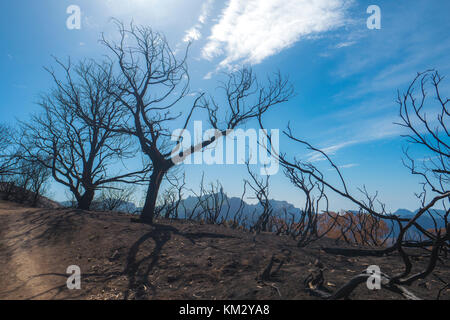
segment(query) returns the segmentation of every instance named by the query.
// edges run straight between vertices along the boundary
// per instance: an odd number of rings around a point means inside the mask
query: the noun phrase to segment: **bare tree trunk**
[[[167,170],[157,167],[155,167],[150,178],[150,181],[146,197],[146,199],[141,216],[141,220],[147,223],[153,224],[153,222],[155,211],[156,203],[161,183]]]
[[[91,205],[94,198],[95,192],[94,190],[86,190],[84,194],[78,199],[77,198],[78,204],[77,209],[85,210],[89,210]]]

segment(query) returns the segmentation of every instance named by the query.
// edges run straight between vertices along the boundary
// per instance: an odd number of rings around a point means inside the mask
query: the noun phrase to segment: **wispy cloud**
[[[199,40],[201,37],[202,36],[200,31],[198,25],[195,26],[186,31],[185,37],[183,39],[184,42],[188,42],[196,40]]]
[[[323,152],[329,156],[337,154],[336,153],[336,152],[343,148],[362,142],[361,140],[350,140],[348,141],[347,141],[332,145],[331,146],[320,149]],[[320,153],[315,151],[308,154],[307,155],[308,159],[306,159],[310,162],[314,162],[326,160],[326,158]]]
[[[210,60],[217,57],[222,57],[219,68],[229,67],[236,63],[245,63],[256,64],[290,46],[302,39],[316,36],[321,33],[333,30],[343,26],[348,22],[347,10],[354,0],[268,0],[264,1],[254,0],[230,0],[222,13],[218,23],[213,26],[207,43],[202,50],[203,57]]]
[[[338,169],[347,169],[359,166],[359,164],[357,163],[350,163],[348,164],[340,165],[339,164]],[[328,171],[334,171],[335,169],[333,168],[329,168]]]
[[[338,128],[338,132],[333,133],[338,137],[339,140],[328,143],[328,146],[319,149],[329,156],[334,156],[342,149],[362,144],[400,136],[406,130],[393,122],[397,119],[390,116],[384,116],[386,117],[381,117],[365,119],[360,119],[357,123],[353,122],[344,124]],[[311,152],[307,154],[306,153],[307,161],[314,162],[323,161],[327,159],[319,152]],[[340,135],[339,132],[345,133]]]
[[[214,3],[214,0],[206,0],[208,1],[204,2],[201,8],[200,14],[197,21],[198,21],[194,26],[187,30],[184,38],[183,39],[184,42],[188,42],[196,40],[198,40],[202,37],[201,30],[206,22],[209,16],[209,15]]]
[[[348,41],[346,42],[342,42],[337,44],[335,47],[338,49],[351,46],[355,44],[357,42],[355,41]]]
[[[350,168],[355,167],[360,165],[356,163],[349,163],[351,164],[347,164],[339,166],[339,168],[346,169],[346,168]]]

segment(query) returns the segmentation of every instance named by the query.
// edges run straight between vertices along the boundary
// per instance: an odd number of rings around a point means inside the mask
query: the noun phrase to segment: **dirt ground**
[[[183,221],[157,221],[157,227],[131,222],[128,214],[87,212],[71,209],[31,209],[7,202],[0,202],[0,299],[317,299],[305,291],[304,280],[322,264],[327,286],[332,292],[370,265],[378,265],[382,272],[391,275],[400,272],[403,264],[397,254],[381,257],[360,257],[353,258],[328,254],[320,249],[324,246],[338,246],[334,240],[324,239],[305,248],[297,248],[296,242],[288,238],[269,234],[257,235],[224,227]],[[434,300],[442,284],[435,275],[450,283],[450,263],[440,260],[434,274],[417,282],[408,289],[421,298]],[[369,291],[364,284],[352,293],[351,299],[403,299],[400,295],[384,290]],[[81,290],[69,290],[66,285],[67,277],[66,270],[71,264],[81,267]],[[267,281],[261,281],[260,277],[273,255],[285,262],[277,273]],[[414,264],[419,269],[425,267],[427,259],[417,258]],[[441,292],[441,299],[450,300],[450,289]]]

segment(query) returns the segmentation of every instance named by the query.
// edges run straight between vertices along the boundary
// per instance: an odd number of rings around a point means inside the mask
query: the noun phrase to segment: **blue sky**
[[[296,96],[287,103],[269,112],[264,119],[268,128],[284,130],[289,120],[296,135],[327,151],[342,168],[342,172],[354,191],[363,185],[373,192],[378,190],[382,201],[392,210],[399,208],[416,209],[418,205],[414,193],[419,190],[418,179],[410,175],[401,162],[403,141],[399,136],[402,130],[392,123],[397,120],[398,110],[395,100],[397,89],[404,90],[418,71],[434,68],[444,75],[450,75],[449,1],[424,1],[276,0],[194,0],[186,1],[128,0],[71,0],[9,1],[0,2],[2,17],[0,21],[2,45],[0,51],[0,121],[13,124],[16,119],[26,120],[31,112],[39,111],[36,102],[40,94],[52,86],[50,79],[42,67],[53,65],[51,55],[76,60],[84,57],[101,58],[105,51],[98,41],[101,32],[114,37],[113,25],[108,21],[110,17],[147,25],[164,33],[174,49],[184,49],[187,40],[193,41],[188,62],[192,80],[191,90],[206,90],[214,94],[221,71],[227,71],[243,63],[252,65],[257,74],[261,76],[278,70],[289,77],[295,88]],[[220,180],[229,194],[237,196],[241,193],[242,178],[247,176],[245,166],[191,166],[183,166],[191,187],[197,187],[203,170],[208,180]],[[301,206],[301,196],[289,183],[281,172],[272,178],[271,197]],[[68,5],[78,5],[82,11],[81,30],[68,30],[66,26]],[[381,30],[370,30],[366,27],[367,7],[373,4],[381,7]],[[308,156],[306,152],[281,139],[280,150],[290,154]],[[349,204],[330,194],[333,209],[349,208]],[[53,196],[60,200],[64,198],[64,190],[57,185],[52,185]],[[246,128],[257,127],[257,123],[247,123]],[[444,83],[444,91],[449,92],[448,83]],[[325,173],[333,173],[324,168]]]

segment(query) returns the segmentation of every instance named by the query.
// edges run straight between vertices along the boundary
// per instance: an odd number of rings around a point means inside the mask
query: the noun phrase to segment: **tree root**
[[[330,293],[328,289],[323,286],[324,281],[322,269],[316,277],[309,275],[305,281],[306,291],[312,295],[327,300],[348,299],[351,293],[361,284],[366,282],[372,275],[366,271],[354,277],[349,281],[333,293]],[[394,292],[401,295],[408,300],[423,300],[402,286],[391,283],[391,278],[385,274],[381,273],[380,275],[381,279],[381,288]]]
[[[340,248],[322,247],[324,248],[320,248],[325,252],[331,254],[340,255],[349,257],[364,256],[373,256],[380,257],[390,253],[394,251],[396,247],[390,247],[382,250],[370,249],[358,249],[344,248]]]

